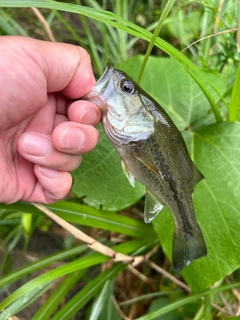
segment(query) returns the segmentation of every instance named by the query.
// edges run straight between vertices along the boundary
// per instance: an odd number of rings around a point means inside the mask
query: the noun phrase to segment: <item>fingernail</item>
[[[88,124],[90,125],[96,122],[97,120],[97,116],[96,112],[92,109],[87,109],[80,115],[79,120],[79,122],[84,124]]]
[[[39,167],[39,172],[43,175],[48,178],[53,179],[57,177],[59,173],[57,170],[52,169],[40,166]]]
[[[79,128],[71,126],[68,126],[63,132],[60,138],[60,140],[61,148],[67,150],[78,150],[82,148],[85,142],[85,133]]]
[[[30,133],[24,138],[23,143],[23,148],[26,154],[34,156],[44,156],[48,155],[51,151],[52,149],[52,145],[51,140],[41,135]]]

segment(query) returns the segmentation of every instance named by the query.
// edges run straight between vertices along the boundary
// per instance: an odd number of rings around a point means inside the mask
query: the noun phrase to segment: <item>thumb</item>
[[[79,98],[88,93],[95,82],[90,59],[88,53],[82,48],[73,45],[61,43],[53,43],[24,37],[6,36],[0,37],[0,94],[1,98],[0,103],[0,118],[5,128],[15,124],[21,120],[29,116],[44,106],[47,100],[47,93],[63,91],[64,95],[71,99]]]

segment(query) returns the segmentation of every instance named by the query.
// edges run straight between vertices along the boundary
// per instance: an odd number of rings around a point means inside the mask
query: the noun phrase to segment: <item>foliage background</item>
[[[96,78],[100,77],[108,61],[137,79],[143,67],[144,55],[148,51],[148,42],[154,46],[145,68],[140,85],[163,106],[183,134],[192,158],[206,178],[196,186],[193,198],[196,215],[208,247],[208,256],[195,261],[178,275],[173,273],[170,262],[173,227],[173,220],[165,208],[149,226],[143,223],[144,189],[139,183],[135,189],[130,186],[122,171],[119,159],[99,127],[100,141],[96,149],[83,157],[83,164],[73,173],[74,183],[69,198],[49,207],[52,211],[102,243],[120,253],[142,256],[142,263],[134,268],[130,265],[110,262],[108,257],[93,251],[55,224],[30,204],[19,203],[8,206],[1,204],[1,248],[2,252],[0,285],[1,309],[0,319],[8,319],[12,314],[31,319],[219,319],[238,317],[240,313],[239,295],[240,233],[239,217],[240,207],[239,194],[240,156],[239,139],[240,135],[239,116],[239,62],[237,24],[239,17],[239,2],[231,0],[183,1],[119,1],[40,1],[0,0],[0,31],[2,35],[23,35],[51,41],[61,41],[80,45],[87,49],[91,56]],[[152,38],[153,30],[160,30],[160,38]],[[42,248],[38,245],[42,238]],[[40,11],[29,7],[38,7]]]

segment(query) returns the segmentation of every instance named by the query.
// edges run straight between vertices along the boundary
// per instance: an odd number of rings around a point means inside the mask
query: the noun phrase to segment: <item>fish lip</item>
[[[106,90],[115,70],[112,65],[108,63],[105,69],[103,74],[100,78],[92,88],[91,90],[83,99],[95,104],[103,111],[107,111],[108,107],[106,103],[106,98],[104,95],[105,90]]]
[[[96,94],[100,96],[105,90],[112,76],[114,69],[112,65],[108,63],[105,69],[103,74],[100,78],[92,88],[92,91]]]

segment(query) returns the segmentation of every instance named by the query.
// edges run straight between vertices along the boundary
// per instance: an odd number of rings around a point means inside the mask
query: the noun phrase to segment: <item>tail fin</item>
[[[191,233],[187,234],[182,234],[178,232],[174,231],[173,245],[172,260],[173,270],[177,272],[181,271],[185,267],[190,264],[190,262],[201,257],[206,256],[207,252],[206,246],[201,232],[200,229],[199,230],[195,230]]]

